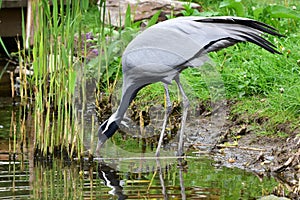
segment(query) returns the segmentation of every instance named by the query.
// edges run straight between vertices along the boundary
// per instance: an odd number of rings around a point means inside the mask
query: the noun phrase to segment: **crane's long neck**
[[[141,86],[136,85],[126,86],[128,85],[124,84],[122,93],[122,97],[119,105],[116,111],[112,114],[110,118],[100,126],[100,128],[107,138],[109,138],[117,131],[122,119],[123,119],[125,113],[129,106],[131,102],[135,97],[140,89],[146,85],[139,85]],[[101,137],[100,134],[99,137]]]
[[[122,97],[119,105],[117,109],[113,115],[112,117],[114,118],[115,122],[119,125],[124,116],[124,115],[133,99],[135,98],[138,92],[143,86],[139,87],[135,86],[130,86],[132,87],[128,87],[122,91]]]

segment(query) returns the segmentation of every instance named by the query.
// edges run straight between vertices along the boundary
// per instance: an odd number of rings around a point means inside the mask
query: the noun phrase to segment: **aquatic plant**
[[[82,118],[78,112],[78,108],[75,103],[75,89],[76,85],[85,84],[85,80],[84,76],[78,81],[78,73],[86,73],[82,64],[84,61],[82,54],[85,56],[87,52],[74,48],[79,45],[86,45],[86,39],[74,40],[75,35],[81,36],[81,21],[82,15],[86,7],[82,6],[83,1],[58,0],[54,1],[50,4],[48,0],[32,2],[33,26],[34,33],[31,39],[33,41],[32,46],[26,50],[21,50],[21,46],[19,42],[19,50],[20,86],[20,91],[21,101],[23,105],[31,104],[34,115],[34,147],[36,151],[36,155],[43,156],[52,155],[56,152],[60,152],[71,156],[79,156],[83,151],[83,128],[79,128],[79,122]],[[23,16],[23,40],[25,48],[25,21]],[[33,76],[29,77],[25,72],[28,68],[33,70]],[[85,101],[80,109],[84,110]],[[85,92],[83,87],[82,93]]]

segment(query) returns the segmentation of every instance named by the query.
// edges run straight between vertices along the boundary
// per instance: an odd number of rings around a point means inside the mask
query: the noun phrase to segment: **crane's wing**
[[[280,53],[275,49],[275,45],[260,36],[264,33],[266,33],[277,36],[282,36],[272,27],[268,25],[251,19],[235,17],[211,17],[207,18],[199,17],[180,17],[162,22],[147,29],[135,38],[127,47],[123,55],[124,62],[123,69],[125,71],[131,68],[148,63],[153,68],[156,64],[176,68],[180,66],[198,66],[203,64],[207,59],[206,53],[219,50],[235,44],[239,42],[243,42],[247,41],[258,45],[272,53]]]

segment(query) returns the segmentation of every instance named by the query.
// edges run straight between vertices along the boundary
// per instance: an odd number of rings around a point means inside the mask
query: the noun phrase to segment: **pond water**
[[[58,158],[46,160],[39,160],[35,158],[29,141],[28,146],[24,145],[14,146],[13,123],[18,117],[19,110],[18,106],[14,105],[10,96],[10,80],[4,72],[0,82],[1,87],[0,100],[0,199],[256,199],[272,192],[273,188],[278,184],[273,177],[265,177],[236,168],[227,168],[218,166],[208,155],[195,156],[192,152],[188,152],[186,158],[179,160],[171,156],[166,156],[156,160],[153,156],[156,152],[147,152],[147,156],[135,152],[143,152],[142,147],[140,150],[133,146],[134,157],[127,154],[120,157],[114,157],[96,158],[92,161],[68,161]],[[15,150],[22,147],[22,151]],[[16,154],[11,152],[24,152]],[[3,64],[0,73],[4,69]],[[131,151],[127,147],[126,151]]]
[[[5,159],[2,153],[0,164],[0,199],[22,199],[26,198],[35,199],[256,199],[263,195],[268,194],[276,184],[272,178],[266,178],[262,179],[251,173],[236,169],[223,168],[214,167],[212,161],[207,158],[186,158],[187,165],[179,168],[176,162],[163,166],[158,165],[148,172],[135,173],[128,171],[126,172],[117,170],[119,164],[115,164],[115,168],[103,162],[92,162],[81,164],[74,162],[65,162],[59,159],[53,161],[49,163],[37,162],[29,159],[19,160],[13,160]]]

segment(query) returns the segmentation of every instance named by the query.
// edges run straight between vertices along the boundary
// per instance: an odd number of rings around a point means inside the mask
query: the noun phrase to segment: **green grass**
[[[290,127],[290,130],[285,132],[291,133],[300,123],[299,117],[300,111],[300,91],[299,87],[300,81],[299,77],[300,73],[299,60],[299,47],[296,45],[300,38],[299,29],[299,20],[289,19],[274,19],[273,25],[277,27],[280,33],[286,34],[286,38],[276,38],[270,37],[269,39],[274,42],[283,55],[273,55],[252,44],[240,44],[236,46],[228,48],[219,52],[210,54],[212,58],[216,63],[220,64],[219,69],[222,75],[226,89],[226,94],[228,99],[235,99],[238,103],[233,106],[232,115],[239,114],[250,119],[248,119],[253,126],[254,130],[258,133],[270,135],[270,134],[285,135],[278,127],[281,124],[285,124]],[[299,13],[300,4],[296,1],[286,1],[278,4],[288,7],[296,6],[298,13]],[[253,4],[254,7],[265,7],[269,1],[265,1],[265,3]],[[254,119],[262,118],[269,119],[258,125]],[[269,19],[263,20],[269,22]]]

